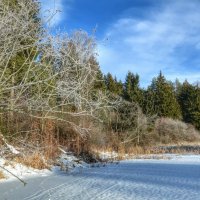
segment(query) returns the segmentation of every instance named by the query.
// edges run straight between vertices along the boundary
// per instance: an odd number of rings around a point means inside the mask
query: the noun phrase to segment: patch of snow
[[[98,152],[98,154],[100,158],[100,159],[104,160],[111,159],[115,159],[119,156],[118,153],[114,152],[115,151],[110,152],[106,151],[100,151],[102,152]]]
[[[13,147],[13,146],[6,143],[6,144],[10,151],[14,154],[19,154],[20,152]]]
[[[47,169],[41,170],[34,169],[30,167],[27,167],[19,163],[8,161],[2,158],[0,158],[0,166],[1,166],[6,169],[7,170],[5,170],[1,168],[0,169],[6,177],[6,179],[4,179],[0,180],[0,183],[5,181],[9,181],[16,180],[16,179],[17,178],[12,175],[13,174],[21,179],[23,179],[34,176],[46,176],[50,174],[51,172],[48,170]],[[12,173],[9,173],[10,172]]]
[[[55,173],[59,173],[60,171],[69,172],[81,171],[84,168],[88,167],[89,165],[79,158],[78,158],[71,153],[70,152],[66,152],[66,153],[61,154],[60,159],[59,157],[58,162],[60,166],[54,166],[52,169],[53,172]]]
[[[4,167],[0,169],[6,177],[6,179],[4,179],[0,180],[0,183],[6,181],[10,180],[11,181],[16,179],[17,178],[12,175],[13,174],[21,179],[25,179],[29,178],[33,176],[48,176],[51,174],[59,174],[63,172],[79,172],[86,168],[90,167],[90,165],[84,162],[80,159],[73,155],[73,154],[68,152],[61,154],[61,155],[58,160],[58,165],[51,168],[51,170],[46,169],[42,170],[34,169],[30,167],[27,167],[19,163],[8,161],[2,158],[0,158],[0,166]],[[6,170],[2,169],[5,168]]]
[[[142,161],[142,162],[146,160],[147,161],[153,161],[160,160],[167,161],[168,159],[168,163],[174,163],[179,164],[177,163],[184,164],[182,163],[189,164],[200,164],[200,155],[188,154],[189,155],[175,154],[151,154],[147,155],[140,155],[134,156],[133,155],[132,160],[138,160]]]
[[[193,164],[200,164],[200,155],[191,155],[193,154],[189,155],[179,155],[175,154],[173,157],[173,154],[171,158],[173,161],[180,162],[181,162]]]

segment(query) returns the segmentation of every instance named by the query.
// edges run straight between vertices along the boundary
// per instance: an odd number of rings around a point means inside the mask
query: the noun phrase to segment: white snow
[[[100,159],[104,160],[111,159],[117,159],[118,155],[118,153],[114,151],[110,152],[106,151],[102,151],[100,152],[96,152],[100,158]]]
[[[179,161],[190,164],[200,164],[200,155],[174,155],[176,156],[172,156],[172,160],[174,160],[178,162]]]
[[[146,160],[153,161],[157,162],[157,160],[164,160],[162,161],[169,160],[166,162],[170,163],[174,163],[178,164],[179,163],[196,164],[200,164],[200,155],[188,154],[183,155],[179,154],[151,154],[147,155],[141,155],[133,156],[132,158],[136,160],[144,161]]]
[[[35,176],[48,176],[51,172],[48,170],[47,169],[43,170],[39,170],[24,166],[24,165],[17,163],[9,161],[4,160],[6,159],[0,158],[0,166],[4,167],[7,170],[5,170],[1,168],[0,169],[6,177],[6,179],[0,179],[0,183],[7,181],[12,181],[18,179],[11,174],[13,174],[18,177],[22,179],[27,178],[29,178]],[[10,172],[12,173],[9,173]]]
[[[76,172],[80,171],[84,168],[88,167],[89,165],[84,162],[76,157],[71,153],[69,152],[67,152],[62,154],[58,160],[59,166],[54,166],[50,169],[52,170],[43,169],[45,170],[40,170],[34,169],[30,167],[27,167],[19,163],[8,161],[2,158],[0,158],[0,166],[4,167],[7,170],[5,170],[1,168],[0,169],[6,177],[6,179],[0,179],[0,183],[2,182],[15,180],[17,178],[12,175],[13,174],[21,179],[26,179],[35,176],[48,176],[51,174],[57,174],[61,172],[61,171],[68,172]]]
[[[164,157],[157,160],[154,154],[149,160],[145,157],[141,159],[135,159],[123,161],[118,164],[109,164],[105,167],[85,168],[81,171],[75,171],[68,173],[57,174],[55,173],[48,176],[29,179],[27,187],[19,186],[18,182],[10,184],[3,183],[0,188],[0,193],[4,199],[11,199],[20,200],[24,199],[29,200],[47,200],[45,199],[54,200],[96,200],[101,199],[108,200],[112,199],[119,200],[181,200],[185,199],[190,200],[199,200],[200,194],[200,155],[174,155],[168,154],[166,155],[160,155]]]
[[[8,144],[5,142],[7,146],[13,154],[19,154],[20,152],[13,147],[13,146]]]
[[[56,166],[52,167],[51,171],[52,170],[55,173],[59,173],[59,171],[70,172],[75,171],[73,172],[77,171],[81,171],[84,168],[88,167],[89,165],[73,155],[74,154],[70,152],[66,152],[62,154],[61,153],[60,159],[59,157],[58,161],[60,164],[60,166]]]

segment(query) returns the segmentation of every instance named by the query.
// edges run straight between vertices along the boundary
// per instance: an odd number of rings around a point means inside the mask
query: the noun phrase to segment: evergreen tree
[[[147,90],[144,90],[143,95],[144,99],[141,107],[142,107],[143,112],[147,115],[153,115],[155,114],[154,105],[155,105],[154,100],[154,93],[152,89],[151,90],[150,85]]]
[[[1,80],[6,82],[8,87],[13,88],[4,93],[4,98],[7,98],[9,96],[10,105],[10,109],[13,109],[14,100],[16,97],[16,93],[20,93],[14,87],[18,85],[22,85],[35,78],[35,71],[30,69],[36,69],[35,66],[34,60],[37,58],[38,54],[36,46],[36,41],[38,41],[38,37],[40,30],[41,26],[39,20],[38,14],[39,16],[39,3],[35,1],[31,0],[24,1],[16,0],[3,0],[4,8],[8,12],[13,12],[13,17],[10,23],[19,24],[19,26],[24,26],[20,34],[16,33],[16,34],[12,36],[17,38],[16,39],[19,43],[20,48],[16,50],[18,52],[13,53],[6,61],[7,63],[0,66],[0,72],[4,75]],[[26,9],[27,6],[31,10],[27,10],[27,13],[23,15],[22,12],[23,9]],[[12,26],[9,23],[8,26]],[[14,32],[9,34],[15,33]],[[8,28],[11,29],[11,27]]]
[[[95,60],[94,61],[94,65],[95,65],[97,69],[96,80],[94,83],[94,89],[97,90],[105,91],[106,89],[106,85],[103,74],[100,69],[99,63]]]
[[[180,107],[176,98],[175,94],[174,89],[171,83],[167,81],[161,72],[160,73],[157,78],[154,78],[151,85],[150,85],[145,94],[145,113],[156,114],[161,117],[169,117],[174,118],[176,119],[181,118],[181,114]]]
[[[174,84],[174,88],[177,99],[180,94],[182,86],[181,82],[177,79],[176,79]]]
[[[192,112],[192,124],[198,129],[200,129],[200,89],[198,85],[198,83],[195,87],[195,94],[193,100],[193,108],[191,114]]]
[[[135,75],[129,71],[126,77],[124,85],[124,96],[125,100],[132,102],[137,103],[140,105],[141,105],[143,98],[142,91],[139,87],[139,75],[137,74]]]
[[[117,88],[117,92],[119,96],[122,96],[123,94],[123,84],[121,80],[117,81],[116,80]]]
[[[194,86],[185,81],[182,86],[180,92],[179,96],[178,94],[178,99],[182,112],[183,116],[183,120],[187,123],[192,123],[196,128],[200,129],[200,87],[199,89],[198,85]]]
[[[117,85],[116,81],[113,77],[111,73],[108,73],[105,77],[105,79],[107,90],[114,94],[117,94],[118,93],[117,89]]]

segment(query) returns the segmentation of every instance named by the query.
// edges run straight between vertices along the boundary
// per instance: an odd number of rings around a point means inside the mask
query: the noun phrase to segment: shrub
[[[165,144],[173,143],[186,142],[193,142],[198,140],[199,142],[200,138],[200,133],[191,125],[178,120],[174,120],[169,118],[160,118],[156,120],[155,127],[155,133],[159,135],[159,142]]]

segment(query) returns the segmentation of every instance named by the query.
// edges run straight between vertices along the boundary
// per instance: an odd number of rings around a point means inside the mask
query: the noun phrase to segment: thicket
[[[20,0],[8,1],[0,0],[0,115],[0,136],[2,145],[9,147],[7,142],[11,143],[20,148],[24,158],[28,154],[40,154],[47,158],[55,157],[61,145],[65,146],[80,153],[83,149],[87,149],[86,140],[92,133],[92,128],[102,120],[101,118],[106,114],[110,107],[115,105],[102,90],[98,89],[102,80],[98,80],[100,72],[99,66],[96,57],[96,45],[94,37],[89,35],[83,31],[76,31],[69,35],[65,33],[54,35],[50,34],[47,27],[47,23],[42,21],[39,16],[40,5],[39,2],[31,0]],[[44,20],[50,20],[53,14],[50,14],[49,18]]]
[[[185,81],[183,84],[179,82],[174,83],[167,81],[162,73],[152,80],[151,85],[146,89],[140,87],[139,75],[128,72],[124,83],[111,74],[103,75],[98,62],[95,38],[82,31],[76,31],[69,35],[65,33],[54,35],[49,34],[47,23],[52,17],[51,13],[44,21],[39,16],[40,6],[39,2],[31,0],[0,0],[0,135],[0,144],[6,146],[7,141],[20,148],[24,158],[26,154],[41,155],[47,159],[56,157],[60,150],[66,148],[80,154],[96,148],[110,148],[118,151],[122,150],[127,151],[134,146],[149,146],[161,143],[171,143],[183,141],[191,142],[199,139],[198,133],[193,126],[200,130],[200,88]],[[188,124],[184,124],[181,119]]]

